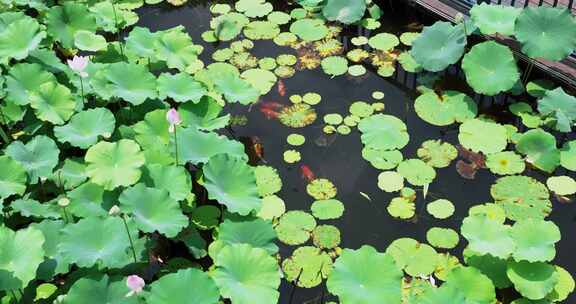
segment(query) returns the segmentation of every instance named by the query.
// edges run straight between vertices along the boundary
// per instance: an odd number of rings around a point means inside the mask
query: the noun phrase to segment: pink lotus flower
[[[138,293],[142,292],[145,285],[145,281],[140,277],[137,275],[131,275],[127,277],[126,284],[130,291],[126,296],[128,297]]]
[[[74,56],[72,60],[67,60],[67,63],[70,68],[77,73],[83,78],[87,77],[89,75],[84,71],[90,59],[86,56]]]
[[[179,113],[178,113],[176,109],[172,108],[166,113],[166,118],[169,123],[169,131],[170,133],[174,133],[175,129],[175,126],[181,124],[182,120]]]

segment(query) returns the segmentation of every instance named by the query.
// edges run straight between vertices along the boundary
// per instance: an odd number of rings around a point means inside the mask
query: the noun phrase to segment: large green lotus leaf
[[[277,82],[277,78],[275,74],[270,71],[262,69],[257,68],[253,68],[242,72],[240,76],[245,80],[253,87],[259,90],[260,94],[263,95],[267,94]]]
[[[229,299],[236,304],[262,304],[277,303],[279,296],[277,289],[280,284],[280,272],[278,266],[277,261],[264,250],[259,248],[253,248],[247,244],[234,244],[225,247],[221,250],[214,262],[216,267],[212,274],[212,277],[219,288],[222,296]]]
[[[448,22],[441,22],[439,21],[430,26],[425,27],[421,34],[413,41],[411,54],[418,64],[426,70],[434,72],[442,71],[450,65],[456,63],[464,53],[464,49],[467,43],[465,34],[461,27],[457,27]]]
[[[562,8],[556,8],[544,6],[538,7],[529,7],[524,9],[517,19],[515,29],[515,35],[518,41],[522,42],[522,52],[533,58],[543,58],[549,60],[558,61],[563,59],[572,53],[576,47],[576,21],[568,9]]]
[[[55,142],[49,137],[42,135],[38,135],[25,144],[19,141],[12,142],[6,149],[5,152],[8,155],[14,160],[20,163],[26,170],[31,184],[36,184],[39,178],[47,178],[51,176],[53,170],[58,163],[59,156],[60,152]]]
[[[182,105],[178,109],[184,125],[194,127],[203,130],[210,131],[223,128],[229,123],[230,118],[230,114],[220,116],[223,107],[212,98],[208,96],[203,96],[198,103],[193,102],[187,102]]]
[[[169,304],[173,303],[188,304],[214,304],[219,303],[220,294],[218,289],[212,278],[204,272],[198,269],[192,268],[182,269],[176,272],[165,275],[151,285],[151,289],[146,302],[150,304]]]
[[[435,179],[436,175],[434,168],[419,159],[408,159],[403,161],[399,164],[397,168],[397,172],[407,180],[411,184],[417,186],[424,186],[431,183]]]
[[[551,90],[546,91],[545,95],[542,99],[538,101],[538,111],[544,115],[551,115],[553,114],[556,120],[555,129],[562,132],[570,132],[572,124],[576,121],[576,97],[568,95],[561,87]]]
[[[466,300],[460,303],[464,304],[489,304],[495,302],[496,298],[495,288],[491,280],[477,269],[473,267],[457,267],[450,272],[447,276],[445,285],[457,289],[464,297]]]
[[[415,240],[410,238],[400,238],[391,243],[386,250],[386,253],[392,256],[395,261],[397,266],[404,270],[408,274],[412,276],[427,276],[434,272],[438,265],[439,258],[437,252],[430,246],[426,244],[422,244]]]
[[[244,147],[239,141],[230,140],[224,136],[209,132],[202,132],[193,127],[186,128],[179,128],[176,134],[178,145],[178,155],[180,164],[185,164],[186,162],[190,162],[194,164],[205,163],[214,155],[224,152],[232,156],[240,158],[247,159],[244,151]],[[171,136],[171,146],[174,147],[174,140]]]
[[[66,224],[61,220],[45,220],[41,222],[29,224],[30,226],[41,231],[44,236],[45,241],[42,247],[44,251],[45,260],[40,264],[37,271],[36,270],[37,279],[44,280],[50,280],[57,274],[67,273],[69,270],[69,265],[58,252],[58,244],[60,243],[61,237],[60,231]]]
[[[506,259],[511,255],[514,250],[514,241],[510,234],[510,227],[501,223],[482,214],[475,214],[464,219],[461,229],[461,233],[469,242],[468,248],[474,252],[481,254],[489,254],[495,257]]]
[[[467,247],[464,251],[464,257],[466,264],[475,268],[481,271],[482,273],[490,278],[496,287],[501,289],[510,287],[512,284],[508,278],[506,273],[507,267],[507,260],[494,257],[490,254],[486,254],[482,255],[474,252]]]
[[[516,246],[512,257],[517,261],[540,262],[548,262],[554,259],[556,253],[554,245],[559,241],[561,237],[559,228],[552,222],[538,219],[527,219],[516,222],[512,227],[511,234],[515,242]]]
[[[530,177],[524,176],[507,176],[498,179],[491,187],[491,194],[497,204],[504,208],[507,218],[517,221],[529,218],[542,219],[549,215],[552,209],[552,205],[549,199],[549,192],[545,185]]]
[[[123,139],[116,142],[106,142],[102,141],[89,148],[85,156],[85,162],[87,163],[86,172],[92,182],[96,184],[101,185],[107,190],[112,190],[120,186],[129,186],[136,183],[140,179],[141,175],[140,167],[144,164],[145,158],[138,144],[131,140]]]
[[[311,288],[320,285],[325,278],[329,275],[333,267],[332,259],[328,253],[323,251],[319,248],[311,246],[304,246],[296,249],[292,254],[293,255],[282,262],[282,270],[284,271],[285,279],[290,282],[295,282],[298,287]]]
[[[338,21],[345,24],[351,24],[360,20],[364,15],[366,8],[366,2],[363,0],[328,0],[325,4],[322,10],[322,13],[327,20],[332,21]]]
[[[576,171],[576,142],[574,139],[573,141],[569,141],[565,143],[564,144],[560,151],[560,162],[562,166],[563,167],[567,169],[572,171]]]
[[[70,204],[67,208],[68,211],[75,216],[80,217],[106,216],[108,213],[108,209],[106,205],[111,205],[111,200],[108,195],[105,195],[104,187],[90,182],[87,182],[68,192],[67,196],[70,200]],[[114,196],[113,204],[116,204],[116,196]]]
[[[369,161],[372,166],[378,169],[385,170],[393,169],[403,160],[403,156],[401,152],[397,150],[391,150],[377,149],[371,146],[367,146],[362,149],[362,156],[365,160]]]
[[[211,157],[206,164],[203,169],[205,180],[204,186],[208,190],[209,198],[217,200],[221,204],[226,205],[230,212],[238,213],[242,215],[246,215],[252,211],[259,211],[261,204],[261,199],[259,198],[254,169],[247,164],[245,159],[225,154],[219,154]]]
[[[528,299],[535,300],[543,299],[545,297],[553,290],[559,278],[559,276],[554,266],[546,263],[538,262],[532,263],[524,261],[518,262],[512,261],[508,263],[507,275],[514,285],[515,289],[524,297]]]
[[[116,7],[113,6],[115,2],[111,1],[104,1],[93,4],[89,9],[94,16],[97,24],[99,28],[107,32],[116,33],[118,32],[118,30],[135,24],[139,18],[137,13],[130,10],[124,9],[118,6]]]
[[[135,133],[134,139],[146,150],[160,149],[163,147],[167,147],[170,141],[171,134],[169,132],[169,123],[166,118],[167,109],[158,109],[148,112],[144,117],[144,119],[135,124],[132,129]]]
[[[61,218],[61,208],[55,204],[49,202],[45,203],[41,203],[35,200],[31,199],[23,198],[25,199],[18,199],[12,202],[10,206],[14,212],[17,212],[26,217],[45,218],[51,218],[56,219]]]
[[[334,264],[334,268],[330,274],[327,281],[327,287],[331,294],[337,295],[341,304],[362,304],[385,303],[400,303],[401,299],[401,283],[403,274],[390,255],[376,251],[372,246],[364,245],[360,249],[354,250],[348,249],[344,249]]]
[[[174,237],[184,228],[188,225],[188,218],[183,214],[179,204],[175,199],[171,198],[167,190],[147,187],[141,183],[124,190],[118,199],[122,210],[133,216],[137,227],[142,231],[148,233],[156,231],[170,238]]]
[[[315,41],[322,39],[328,35],[329,31],[323,20],[319,19],[313,19],[305,18],[297,20],[290,25],[290,31],[296,35],[303,40],[308,42]]]
[[[421,304],[428,304],[457,303],[467,303],[464,294],[460,291],[453,285],[444,284],[437,288],[426,288],[422,291],[414,296],[414,303]]]
[[[183,103],[184,102],[191,101],[195,103],[199,102],[201,98],[207,91],[202,84],[194,80],[193,76],[183,73],[174,74],[162,73],[158,78],[158,84],[159,98],[161,99],[170,98],[177,102]]]
[[[73,98],[70,91],[66,86],[53,82],[41,84],[37,91],[30,96],[30,106],[35,109],[36,115],[40,120],[50,122],[53,124],[59,125],[63,124],[75,113],[76,103]]]
[[[496,34],[497,33],[510,36],[514,34],[515,22],[518,16],[522,11],[522,9],[514,7],[499,5],[493,5],[485,3],[480,3],[482,4],[473,6],[470,12],[472,19],[483,34],[488,35]]]
[[[142,65],[120,62],[111,64],[110,64],[104,72],[104,76],[107,81],[106,89],[110,90],[112,95],[123,99],[134,105],[142,104],[147,99],[153,99],[157,97],[156,84],[156,79],[153,74],[150,73],[146,67]]]
[[[481,152],[487,154],[499,152],[506,148],[508,135],[507,130],[504,126],[497,123],[478,119],[470,119],[460,125],[458,138],[460,143],[466,148],[476,152]]]
[[[547,172],[552,173],[560,163],[560,152],[556,146],[556,140],[553,135],[541,129],[534,129],[526,132],[519,137],[516,147],[517,151],[526,156],[526,161],[537,168]]]
[[[87,6],[80,3],[71,2],[67,2],[60,6],[52,6],[46,15],[47,31],[53,38],[61,43],[64,48],[74,48],[74,36],[77,31],[83,30],[93,32],[95,32],[97,27],[95,18],[89,11]]]
[[[9,156],[3,154],[0,158],[0,168],[3,168],[0,171],[0,201],[14,194],[21,195],[25,193],[27,180],[26,169],[18,162],[14,160]]]
[[[155,49],[154,42],[156,41],[158,34],[150,32],[151,31],[147,28],[137,26],[133,28],[125,39],[125,51],[137,57],[150,58],[155,58]]]
[[[219,246],[225,246],[235,244],[248,244],[255,248],[260,248],[266,250],[271,255],[278,253],[278,246],[274,242],[276,239],[276,233],[272,226],[271,222],[263,220],[259,218],[249,218],[241,221],[232,221],[227,219],[219,225],[217,241],[223,243]],[[214,253],[211,249],[210,254],[213,258],[218,255],[218,252]]]
[[[101,51],[106,49],[108,45],[106,38],[102,36],[89,31],[80,30],[75,33],[74,38],[74,44],[79,50],[93,52]]]
[[[62,143],[67,142],[76,147],[86,149],[97,142],[99,137],[108,138],[111,136],[115,128],[115,118],[112,112],[105,108],[97,108],[93,109],[89,109],[75,114],[65,126],[59,126],[54,128],[54,133],[57,139]]]
[[[243,12],[245,16],[252,18],[262,17],[268,15],[273,9],[272,4],[267,2],[264,0],[238,0],[235,5],[235,9],[239,12]]]
[[[80,267],[90,267],[98,263],[105,267],[113,267],[117,266],[123,262],[130,244],[126,229],[122,220],[118,217],[107,217],[103,218],[91,217],[80,220],[76,223],[66,225],[61,231],[62,235],[60,244],[58,246],[58,251],[67,263],[74,263]]]
[[[465,55],[462,61],[462,68],[465,73],[467,82],[477,93],[491,96],[512,89],[518,80],[520,75],[512,52],[508,47],[493,41],[488,41],[476,45]]]
[[[183,200],[191,193],[192,185],[190,175],[184,166],[165,166],[158,164],[147,164],[145,167],[145,172],[143,178],[144,183],[149,187],[160,189],[163,189],[169,192],[170,197],[178,201]]]
[[[43,245],[45,241],[44,236],[40,230],[30,227],[16,231],[14,231],[2,225],[0,229],[0,290],[6,290],[24,289],[28,284],[32,280],[36,277],[36,272],[38,267],[44,260],[44,252]]]
[[[366,118],[362,119],[358,125],[358,128],[362,134],[361,137],[362,142],[365,146],[369,146],[377,149],[390,150],[403,148],[409,142],[409,135],[407,131],[407,128],[404,122],[394,116],[382,114],[377,114]]]
[[[25,105],[30,103],[31,97],[43,84],[56,81],[54,75],[47,71],[39,64],[25,63],[20,63],[11,67],[7,76],[6,77],[6,100],[17,105]]]
[[[30,52],[37,48],[41,41],[46,37],[46,33],[42,31],[39,24],[35,19],[29,17],[25,17],[14,21],[9,24],[5,28],[0,30],[0,62],[6,63],[12,58],[18,60],[26,59]]]
[[[438,126],[444,126],[449,125],[455,122],[463,122],[466,120],[473,118],[477,115],[477,106],[473,99],[466,95],[466,94],[455,91],[444,91],[442,96],[438,96],[434,91],[430,91],[419,96],[416,100],[414,106],[416,112],[419,117],[430,124]]]
[[[227,73],[216,79],[213,79],[216,89],[221,93],[222,93],[228,102],[233,103],[238,102],[244,105],[256,102],[260,96],[260,91],[256,88],[252,86],[249,82],[239,77],[232,74]]]
[[[131,291],[124,280],[114,281],[110,280],[107,274],[100,274],[102,275],[88,276],[78,279],[71,287],[61,304],[100,304],[104,303],[109,304],[136,304],[141,303],[137,296],[127,297],[126,295]]]
[[[202,46],[194,45],[189,34],[184,31],[184,27],[179,26],[168,30],[160,32],[157,38],[154,42],[156,52],[155,54],[157,59],[165,61],[169,68],[177,69],[182,72],[192,73],[195,72],[203,67],[203,63],[198,59],[198,55],[202,52]]]

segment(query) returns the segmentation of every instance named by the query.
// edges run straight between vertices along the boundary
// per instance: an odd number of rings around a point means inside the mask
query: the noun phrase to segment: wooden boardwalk
[[[573,55],[560,62],[553,62],[541,59],[533,60],[535,67],[548,73],[566,85],[576,90],[576,56]],[[463,6],[449,5],[449,1],[435,0],[410,0],[414,3],[427,10],[447,20],[454,22],[455,18],[458,13],[469,15],[468,8]],[[576,16],[576,3],[572,3],[576,0],[491,0],[492,4],[498,4],[511,5],[513,1],[515,7],[534,6],[545,5],[567,7],[572,5],[572,14]],[[520,52],[520,44],[512,38],[498,35],[499,36],[487,36],[486,39],[494,39],[511,47],[521,60],[525,61],[532,60]]]

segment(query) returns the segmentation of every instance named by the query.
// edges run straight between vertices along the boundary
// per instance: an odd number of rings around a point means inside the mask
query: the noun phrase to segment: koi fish
[[[261,141],[259,137],[255,136],[248,137],[240,137],[239,140],[244,145],[245,151],[249,158],[249,164],[256,164],[261,161],[267,163],[264,157],[264,149]]]
[[[271,101],[267,102],[262,102],[260,107],[263,108],[276,110],[280,110],[284,108],[285,107],[284,105],[279,103],[279,102],[274,101]]]
[[[260,108],[260,112],[263,113],[267,120],[268,119],[273,119],[278,117],[279,113],[271,109],[265,108]]]
[[[264,161],[264,153],[263,146],[259,137],[253,136],[251,138],[252,145],[252,149],[254,153],[259,159]]]
[[[485,156],[481,153],[477,153],[465,148],[464,147],[460,145],[456,145],[456,147],[458,151],[460,156],[474,165],[479,168],[486,168],[485,161]]]
[[[315,179],[315,175],[307,165],[302,165],[300,168],[302,178],[309,182],[313,181]]]
[[[277,90],[279,95],[281,96],[285,96],[286,94],[286,87],[282,79],[279,79],[277,85]]]

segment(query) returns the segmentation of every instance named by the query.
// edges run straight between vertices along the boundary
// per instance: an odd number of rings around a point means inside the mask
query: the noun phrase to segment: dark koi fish
[[[284,81],[281,79],[279,79],[277,85],[277,90],[279,95],[281,96],[285,96],[286,94],[286,87]]]
[[[311,170],[307,165],[302,165],[300,168],[301,173],[301,177],[308,182],[308,183],[312,181],[316,178],[314,174]]]

